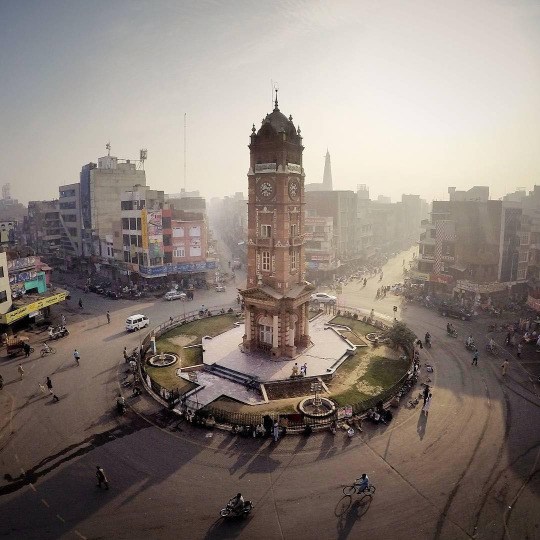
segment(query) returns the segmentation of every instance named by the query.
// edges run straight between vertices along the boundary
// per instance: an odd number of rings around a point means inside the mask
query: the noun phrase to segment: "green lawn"
[[[233,328],[238,318],[232,314],[225,314],[199,320],[177,327],[165,333],[156,340],[156,348],[158,353],[165,352],[171,352],[179,355],[179,362],[170,367],[158,368],[147,366],[147,371],[154,380],[167,389],[179,388],[181,392],[188,390],[194,385],[177,377],[176,370],[180,367],[186,367],[201,364],[203,360],[201,347],[186,348],[172,342],[169,338],[185,335],[193,337],[187,345],[199,344],[204,335],[215,336],[225,331]]]
[[[176,371],[179,367],[178,363],[171,366],[158,368],[147,365],[146,370],[150,377],[163,387],[169,390],[178,389],[182,394],[193,388],[196,385],[182,379],[176,375]]]
[[[352,318],[341,316],[337,316],[329,321],[330,324],[334,324],[348,326],[353,331],[359,335],[364,336],[368,333],[377,331],[381,330],[369,324],[364,323],[363,321]]]
[[[391,359],[379,356],[375,356],[371,358],[368,369],[364,375],[360,380],[362,380],[371,386],[376,387],[388,388],[397,382],[406,372],[409,366],[407,360],[395,359]]]
[[[351,405],[368,399],[372,397],[356,389],[356,387],[352,387],[340,393],[335,395],[331,395],[331,398],[340,406]]]
[[[211,317],[205,318],[179,326],[162,335],[159,339],[160,340],[181,335],[190,335],[195,336],[200,339],[204,336],[208,335],[213,337],[233,328],[235,323],[240,319],[233,314],[224,314]]]

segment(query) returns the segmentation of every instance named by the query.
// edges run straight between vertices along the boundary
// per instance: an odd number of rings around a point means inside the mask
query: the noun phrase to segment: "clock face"
[[[263,182],[259,184],[259,193],[260,197],[267,199],[271,199],[274,195],[274,186],[272,182],[268,181],[263,181]]]
[[[293,179],[289,181],[288,189],[289,191],[289,195],[291,199],[295,199],[299,196],[300,192],[300,185],[298,180],[297,179]]]

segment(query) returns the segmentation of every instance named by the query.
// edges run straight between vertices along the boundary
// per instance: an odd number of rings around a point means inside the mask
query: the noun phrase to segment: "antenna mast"
[[[184,190],[186,190],[187,186],[187,164],[186,160],[187,152],[187,143],[186,139],[187,125],[187,113],[184,113]]]

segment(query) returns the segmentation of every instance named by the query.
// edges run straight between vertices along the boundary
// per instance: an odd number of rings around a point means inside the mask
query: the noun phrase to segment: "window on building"
[[[124,210],[133,210],[133,202],[131,201],[122,201],[121,204],[121,209]]]
[[[526,268],[518,270],[517,277],[518,280],[525,280],[526,278],[527,273],[527,269]]]
[[[272,229],[271,225],[267,225],[263,224],[262,226],[261,224],[261,237],[266,238],[270,238],[272,235]]]
[[[298,224],[294,223],[290,225],[290,235],[293,237],[298,235]]]
[[[143,236],[139,235],[137,237],[137,245],[138,247],[142,247],[142,237]]]
[[[293,250],[290,255],[290,265],[291,271],[293,271],[297,270],[298,264],[298,252],[295,250]]]
[[[136,246],[137,244],[137,235],[130,235],[130,245]]]
[[[172,242],[171,241],[171,235],[165,235],[164,233],[163,238],[163,242],[164,246],[170,246]]]
[[[270,252],[268,251],[264,251],[262,252],[261,261],[261,267],[263,271],[270,271]]]
[[[184,247],[175,247],[173,251],[173,256],[176,258],[181,258],[185,257],[185,251]]]
[[[122,218],[122,229],[129,230],[129,219],[127,218]]]
[[[130,224],[129,230],[138,230],[137,227],[137,222],[136,218],[129,218]]]
[[[137,230],[141,230],[142,229],[142,225],[141,218],[136,218],[136,222]]]
[[[3,278],[4,276],[4,269],[1,265],[0,267],[0,278]]]
[[[183,237],[184,235],[184,229],[185,228],[176,226],[172,230],[173,236],[174,238]]]
[[[169,217],[162,217],[162,225],[163,229],[170,229],[171,227],[171,218]]]
[[[259,341],[262,343],[270,344],[271,345],[273,341],[273,330],[272,326],[263,325],[259,325]]]
[[[165,252],[164,255],[164,263],[172,263],[172,253],[170,252]]]
[[[123,246],[129,247],[130,243],[129,239],[129,235],[125,234],[123,234]]]

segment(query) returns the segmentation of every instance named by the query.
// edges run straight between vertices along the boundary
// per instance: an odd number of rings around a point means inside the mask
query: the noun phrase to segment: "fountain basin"
[[[323,397],[318,397],[318,403],[315,397],[311,397],[303,400],[299,403],[298,408],[305,416],[312,418],[324,418],[330,416],[335,412],[336,406],[331,400]]]
[[[173,353],[162,353],[151,356],[147,361],[151,366],[156,367],[167,367],[174,364],[178,361],[178,356]]]

